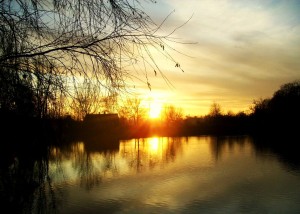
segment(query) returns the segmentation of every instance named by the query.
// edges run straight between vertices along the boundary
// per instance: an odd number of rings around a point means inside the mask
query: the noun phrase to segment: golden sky
[[[150,91],[146,86],[138,87],[138,92],[145,100],[153,100],[162,104],[172,104],[183,109],[185,115],[204,115],[208,113],[210,105],[214,102],[219,103],[226,114],[229,109],[235,112],[248,110],[254,99],[271,97],[282,84],[300,79],[300,0],[223,0],[219,1],[213,0],[190,0],[186,1],[172,0],[163,0],[151,5],[145,4],[145,10],[156,23],[160,23],[168,14],[172,13],[163,26],[163,32],[168,33],[185,22],[192,16],[191,20],[172,35],[178,41],[191,44],[170,43],[170,45],[182,54],[169,50],[185,72],[182,72],[164,58],[158,57],[157,60],[162,70],[174,87],[170,87],[161,76],[149,73],[148,77],[152,86]]]

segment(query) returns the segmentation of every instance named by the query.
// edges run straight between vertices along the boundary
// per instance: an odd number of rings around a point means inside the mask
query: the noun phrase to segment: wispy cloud
[[[221,105],[228,109],[245,109],[253,99],[271,96],[280,85],[300,78],[300,0],[267,0],[263,1],[255,0],[226,0],[222,1],[208,0],[192,0],[186,1],[164,0],[161,4],[158,11],[153,10],[152,14],[161,17],[171,11],[176,10],[165,23],[164,28],[167,32],[185,22],[193,14],[192,18],[187,24],[177,31],[173,36],[184,41],[198,42],[192,45],[181,45],[174,43],[174,48],[194,57],[190,58],[179,54],[174,54],[181,62],[182,67],[186,71],[184,74],[178,73],[168,67],[164,67],[165,74],[176,87],[177,102],[182,104],[186,103],[187,108],[192,109],[196,106],[202,105],[202,112],[195,108],[193,114],[207,113],[211,101],[219,100]],[[159,91],[164,89],[159,83]]]

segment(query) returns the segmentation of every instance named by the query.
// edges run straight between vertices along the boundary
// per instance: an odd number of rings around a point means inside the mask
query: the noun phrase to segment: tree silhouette
[[[269,107],[270,99],[265,99],[262,98],[254,100],[252,106],[250,106],[250,108],[251,112],[255,115],[259,115],[266,114],[267,110],[268,112]]]
[[[38,117],[43,117],[47,114],[48,108],[58,102],[55,95],[60,94],[68,95],[72,89],[72,81],[76,82],[81,77],[96,80],[98,85],[102,85],[113,94],[118,90],[126,88],[126,78],[131,78],[136,75],[129,68],[132,64],[142,63],[151,69],[145,69],[146,86],[152,88],[147,76],[148,71],[159,73],[167,80],[156,62],[152,50],[156,50],[172,61],[180,69],[177,63],[167,51],[168,45],[166,41],[170,35],[163,36],[158,34],[158,30],[162,27],[163,21],[161,25],[156,25],[142,9],[141,1],[137,0],[130,1],[122,0],[95,1],[51,0],[42,1],[32,0],[22,0],[16,1],[2,0],[0,4],[0,50],[1,84],[8,83],[1,88],[6,94],[1,97],[1,109],[22,109],[22,105],[16,107],[16,92],[10,92],[10,87],[15,91],[20,89],[18,83],[29,90],[25,97],[29,99],[31,103],[28,108],[32,105],[37,105],[38,112],[32,114]],[[32,96],[36,96],[38,100],[30,100]],[[149,0],[149,2],[155,3],[155,1]]]
[[[118,110],[118,114],[119,114],[121,118],[127,119],[131,124],[136,126],[140,125],[141,121],[145,118],[147,111],[145,110],[147,109],[142,107],[142,101],[141,99],[137,97],[132,97],[134,98],[128,98],[123,102],[125,103],[121,104]]]
[[[298,132],[296,124],[299,122],[300,118],[300,81],[295,81],[288,83],[284,84],[274,93],[272,98],[268,99],[261,99],[255,102],[253,108],[252,106],[253,115],[255,119],[255,125],[261,130],[269,130],[273,132],[275,131],[278,133],[282,132],[287,133],[296,133]]]
[[[99,113],[99,111],[101,108],[101,92],[99,87],[89,79],[85,79],[82,83],[77,84],[75,88],[73,98],[71,102],[70,107],[73,116],[78,120],[83,120],[86,115],[89,114]]]
[[[220,116],[222,112],[221,109],[221,105],[215,102],[214,101],[211,105],[209,113],[209,116],[215,117]]]
[[[165,105],[163,108],[162,117],[166,124],[171,125],[175,123],[177,123],[182,120],[183,120],[183,110],[180,108],[176,107],[173,105]]]
[[[279,90],[275,92],[270,102],[270,108],[272,112],[278,116],[289,117],[295,117],[295,116],[299,117],[300,113],[300,81],[296,81],[294,82],[288,83],[281,86]]]

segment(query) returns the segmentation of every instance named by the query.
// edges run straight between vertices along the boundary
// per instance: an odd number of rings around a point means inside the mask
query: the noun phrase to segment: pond
[[[201,136],[197,137],[158,137],[124,140],[104,144],[101,140],[92,142],[77,142],[61,147],[52,146],[47,154],[47,158],[43,158],[27,163],[23,163],[25,159],[15,158],[11,161],[8,170],[1,170],[1,182],[2,200],[11,209],[26,213],[163,213],[300,213],[300,172],[298,162],[291,161],[285,156],[275,152],[271,149],[261,147],[256,145],[253,138],[249,136],[215,137],[210,136]]]

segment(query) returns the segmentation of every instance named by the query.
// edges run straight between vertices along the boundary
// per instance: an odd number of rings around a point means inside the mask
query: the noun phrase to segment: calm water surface
[[[63,148],[53,147],[50,152],[45,184],[41,194],[41,187],[35,190],[31,208],[35,214],[38,210],[61,213],[200,213],[300,213],[300,172],[298,167],[271,151],[254,146],[252,138],[246,136],[240,137],[227,137],[219,138],[207,136],[203,137],[174,138],[158,137],[121,141],[113,147],[104,149],[96,144],[78,142]]]

